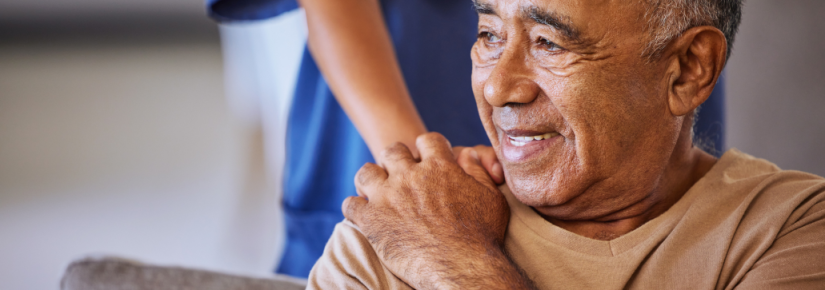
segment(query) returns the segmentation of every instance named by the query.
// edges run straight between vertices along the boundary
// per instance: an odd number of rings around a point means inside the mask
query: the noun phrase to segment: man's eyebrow
[[[540,24],[550,26],[561,32],[564,36],[570,40],[577,41],[581,40],[580,31],[573,26],[568,17],[560,15],[551,11],[548,11],[535,6],[521,8],[522,17],[530,19]]]
[[[487,3],[481,2],[478,0],[473,0],[473,5],[477,13],[480,14],[497,15],[491,4]]]

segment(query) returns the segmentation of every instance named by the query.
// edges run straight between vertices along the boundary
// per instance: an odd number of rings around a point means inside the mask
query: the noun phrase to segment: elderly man
[[[482,121],[505,174],[506,184],[497,188],[485,171],[491,170],[485,148],[464,149],[455,158],[446,140],[438,134],[422,135],[416,144],[422,157],[418,160],[401,144],[386,149],[382,166],[367,163],[355,178],[360,196],[347,199],[342,207],[348,220],[338,225],[325,251],[310,275],[310,288],[358,288],[381,289],[415,288],[668,289],[822,289],[825,285],[825,179],[805,173],[780,170],[772,164],[732,149],[718,160],[692,145],[693,111],[708,98],[727,59],[740,18],[741,0],[645,0],[637,1],[477,0],[474,5],[480,16],[478,40],[472,50],[474,92]]]

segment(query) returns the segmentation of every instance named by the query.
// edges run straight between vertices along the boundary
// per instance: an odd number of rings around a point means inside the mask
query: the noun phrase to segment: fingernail
[[[479,157],[477,151],[474,149],[468,149],[471,150],[470,155],[471,153],[471,158],[472,156],[475,160],[479,160]]]

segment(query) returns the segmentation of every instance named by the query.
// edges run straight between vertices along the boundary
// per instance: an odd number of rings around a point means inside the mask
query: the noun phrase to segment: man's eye
[[[555,43],[545,38],[541,37],[537,41],[539,45],[543,47],[549,51],[557,51],[565,49]]]
[[[484,32],[480,32],[478,36],[479,38],[483,39],[489,43],[496,43],[500,41],[501,40],[498,36],[494,34],[489,32],[483,31]]]

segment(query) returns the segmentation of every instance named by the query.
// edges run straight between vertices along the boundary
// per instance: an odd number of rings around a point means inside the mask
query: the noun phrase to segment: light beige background
[[[727,144],[751,154],[773,161],[783,168],[802,170],[825,176],[825,24],[822,20],[825,13],[825,0],[754,0],[746,2],[744,18],[732,58],[728,66],[728,103]]]

